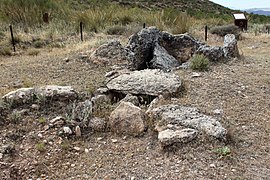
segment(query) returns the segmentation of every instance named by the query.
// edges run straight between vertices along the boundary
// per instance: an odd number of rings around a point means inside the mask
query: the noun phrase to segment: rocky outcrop
[[[122,74],[117,77],[110,80],[107,84],[107,88],[111,91],[120,92],[124,94],[146,95],[157,96],[164,93],[168,94],[175,95],[179,94],[182,86],[182,82],[179,76],[176,75],[172,73],[164,73],[163,71],[154,69],[155,70],[149,69],[144,69],[146,70],[138,71],[134,71],[127,74]]]
[[[91,54],[90,58],[94,63],[99,64],[103,64],[112,65],[120,63],[127,62],[127,60],[128,54],[127,49],[124,48],[119,41],[115,40],[101,46],[97,49]]]
[[[222,139],[226,138],[227,130],[224,128],[222,126],[217,120],[212,117],[206,115],[199,112],[199,110],[195,108],[182,106],[180,105],[170,104],[168,105],[164,105],[154,109],[149,112],[148,113],[149,116],[154,119],[158,121],[160,121],[164,124],[172,124],[189,128],[195,129],[199,131],[203,132],[210,136],[212,136],[218,139]]]
[[[139,100],[137,96],[133,96],[132,94],[128,94],[124,97],[126,98],[124,98],[119,102],[129,102],[135,105],[135,106],[139,106],[140,105]]]
[[[174,130],[168,129],[161,131],[158,134],[158,139],[162,147],[168,146],[177,143],[185,143],[189,142],[193,140],[197,137],[198,133],[198,131],[193,129],[188,128],[186,129],[178,130]]]
[[[121,102],[119,106],[111,113],[108,124],[112,132],[114,132],[118,134],[130,135],[135,136],[142,134],[146,128],[145,119],[145,115],[143,111],[138,107],[129,102]]]

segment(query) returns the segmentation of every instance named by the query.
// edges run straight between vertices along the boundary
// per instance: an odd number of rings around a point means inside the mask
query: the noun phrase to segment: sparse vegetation
[[[31,49],[28,51],[28,55],[33,56],[37,56],[40,52],[40,51],[35,49]]]
[[[212,30],[210,30],[212,34],[216,34],[223,37],[228,34],[233,34],[235,35],[237,39],[239,39],[241,34],[241,30],[239,29],[240,28],[234,25],[225,25],[223,26],[217,26],[210,29]]]
[[[191,60],[191,66],[190,64],[191,69],[201,71],[207,71],[209,68],[210,63],[208,58],[201,54],[197,54],[193,56]]]
[[[126,31],[126,27],[124,26],[117,25],[109,27],[106,31],[107,34],[112,35],[121,35],[125,33]]]
[[[4,48],[0,48],[0,55],[7,56],[11,56],[12,54],[11,49],[8,47],[2,47]]]
[[[46,146],[44,142],[39,142],[41,143],[37,143],[35,146],[37,151],[38,150],[40,152],[45,152],[46,150]]]
[[[212,151],[222,156],[227,156],[231,154],[231,151],[229,147],[225,146],[224,147],[218,148]]]

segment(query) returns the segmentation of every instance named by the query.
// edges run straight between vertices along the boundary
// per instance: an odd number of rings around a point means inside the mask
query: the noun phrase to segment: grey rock
[[[0,153],[5,154],[10,154],[14,152],[15,151],[15,147],[14,144],[5,144],[7,145],[3,145],[0,149]]]
[[[19,89],[18,89],[14,91],[10,92],[2,97],[3,100],[7,103],[13,104],[15,105],[23,103],[27,103],[32,100],[35,93],[35,89],[33,88],[21,88]]]
[[[217,61],[224,60],[224,52],[222,47],[215,46],[213,47],[207,45],[203,45],[201,46],[197,49],[196,54],[202,54],[207,57],[210,61]]]
[[[169,55],[167,51],[164,48],[157,44],[154,49],[153,55],[153,59],[149,62],[149,68],[154,69],[158,69],[167,70],[171,69],[180,65],[180,64],[173,56]]]
[[[72,129],[71,131],[70,127],[65,126],[64,128],[63,126],[63,131],[66,135],[67,134],[71,135],[72,133]]]
[[[224,139],[226,138],[227,130],[224,128],[222,126],[217,120],[212,117],[206,115],[199,112],[198,108],[187,107],[179,105],[174,104],[170,104],[168,105],[164,105],[154,109],[149,112],[148,113],[149,116],[154,119],[161,121],[166,124],[173,124],[181,126],[188,128],[196,129],[196,130],[204,132],[209,135],[215,137],[219,139]]]
[[[38,88],[35,89],[35,92],[37,96],[41,96],[45,98],[46,101],[46,99],[55,100],[68,101],[73,100],[77,98],[77,92],[70,86],[63,86],[51,85],[47,85],[49,86],[45,86]]]
[[[234,34],[227,34],[224,38],[224,43],[223,47],[224,55],[226,58],[236,58],[240,57],[239,51],[238,49],[237,42],[236,38]]]
[[[69,101],[74,99],[77,98],[77,92],[70,86],[66,86],[48,85],[50,86],[45,86],[37,88],[21,88],[11,92],[3,96],[2,99],[6,102],[16,106],[17,105],[25,104],[30,103],[34,101],[41,102],[41,101],[45,102],[48,100],[52,101],[53,100]]]
[[[129,94],[146,95],[157,96],[161,94],[168,93],[172,95],[176,95],[181,92],[180,91],[182,86],[182,82],[179,76],[176,75],[172,73],[166,73],[160,70],[156,70],[147,69],[140,71],[135,71],[131,72],[128,74],[122,74],[115,78],[110,80],[106,85],[108,89],[126,94],[131,93]]]
[[[95,63],[102,64],[107,64],[111,65],[116,64],[119,62],[127,62],[127,50],[123,47],[119,41],[115,40],[101,46],[92,53],[90,57]]]
[[[83,126],[87,126],[87,125],[89,121],[92,117],[93,109],[92,101],[88,100],[83,101],[85,102],[73,103],[72,106],[68,107],[67,117],[69,120],[73,120],[82,123]]]
[[[152,60],[153,56],[153,51],[155,47],[155,46],[158,42],[160,37],[160,32],[157,28],[153,27],[148,27],[150,28],[145,28],[131,36],[126,47],[130,52],[129,58],[131,62],[131,68],[137,70],[141,70],[146,68],[148,63]]]
[[[137,136],[142,134],[146,128],[145,120],[145,116],[144,112],[140,108],[129,102],[121,102],[119,106],[112,112],[109,118],[109,126],[112,132],[114,132],[118,134],[128,135]]]
[[[103,118],[93,117],[95,118],[91,118],[89,122],[88,127],[89,128],[93,131],[96,132],[102,132],[106,129],[106,125],[107,123],[105,119]]]
[[[198,131],[193,129],[188,128],[186,129],[178,130],[174,130],[168,129],[161,131],[158,134],[158,139],[162,147],[171,145],[175,143],[186,143],[191,141],[197,137],[198,133]]]
[[[177,62],[183,63],[189,60],[199,47],[203,45],[203,43],[198,40],[187,34],[185,34],[173,35],[167,32],[161,32],[161,37],[159,41],[159,45],[165,48],[170,55],[174,57],[179,61]]]
[[[137,96],[133,96],[132,94],[127,94],[125,98],[120,101],[121,102],[130,102],[136,106],[139,106],[139,100]]]

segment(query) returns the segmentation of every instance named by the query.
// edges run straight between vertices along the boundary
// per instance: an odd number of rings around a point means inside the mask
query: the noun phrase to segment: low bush
[[[11,49],[7,47],[2,47],[4,48],[0,48],[0,55],[7,56],[11,56],[12,54]]]
[[[190,64],[191,69],[201,71],[207,71],[209,68],[209,60],[208,58],[201,54],[197,54],[193,56],[191,60],[191,66]]]
[[[223,37],[228,34],[233,34],[235,35],[237,39],[239,39],[241,35],[241,31],[240,28],[234,25],[226,25],[222,26],[218,26],[214,27],[209,31],[213,34],[216,34]]]

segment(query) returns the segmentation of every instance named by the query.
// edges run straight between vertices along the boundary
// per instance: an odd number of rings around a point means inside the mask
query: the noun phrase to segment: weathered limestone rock
[[[129,58],[131,62],[131,68],[137,70],[141,70],[146,68],[148,63],[153,59],[153,51],[160,38],[160,32],[157,28],[153,27],[148,27],[150,28],[145,28],[130,37],[129,41],[126,47],[128,49],[132,52],[129,56]]]
[[[204,44],[203,43],[188,35],[187,34],[173,35],[167,32],[161,32],[161,37],[159,42],[160,46],[164,47],[170,55],[174,57],[181,63],[188,61],[200,46]]]
[[[143,111],[138,107],[129,102],[121,102],[119,106],[112,112],[109,118],[109,126],[111,130],[112,131],[116,133],[121,134],[137,136],[141,134],[146,128],[145,119],[145,115]]]
[[[213,136],[219,139],[222,139],[226,138],[227,130],[224,128],[222,126],[217,120],[209,116],[203,114],[199,112],[199,110],[195,108],[182,106],[180,105],[171,104],[167,105],[164,105],[154,109],[149,112],[148,113],[149,116],[154,119],[159,120],[166,124],[173,124],[183,126],[187,128],[190,128],[198,130],[198,131],[202,131],[211,136]]]
[[[186,143],[191,141],[197,137],[198,133],[198,131],[193,129],[188,128],[186,129],[178,130],[174,130],[168,129],[161,131],[158,134],[158,139],[162,147],[171,145],[175,143]]]
[[[223,47],[224,55],[226,58],[236,58],[234,57],[238,58],[240,56],[237,44],[237,42],[236,38],[234,34],[227,34],[224,38],[224,43]]]
[[[133,96],[132,94],[127,94],[125,98],[120,101],[121,102],[129,102],[135,105],[135,106],[139,106],[139,100],[137,96]]]
[[[89,100],[85,100],[87,101],[77,103],[73,103],[71,107],[68,108],[68,112],[67,114],[69,119],[78,122],[83,123],[80,125],[82,125],[86,126],[91,118],[92,118],[93,108],[92,102]]]
[[[93,117],[95,118],[91,118],[89,122],[88,127],[89,128],[93,131],[96,132],[102,132],[106,129],[106,125],[107,123],[105,119],[103,118]]]
[[[18,89],[14,91],[10,92],[2,97],[3,100],[8,103],[15,104],[19,104],[26,103],[34,99],[33,98],[33,97],[35,93],[35,89],[33,88],[22,88]]]
[[[180,64],[173,56],[169,55],[167,51],[164,48],[157,44],[154,49],[153,55],[153,59],[149,62],[149,68],[154,69],[159,69],[166,70],[171,69],[180,65]]]
[[[224,59],[224,52],[222,47],[217,46],[211,47],[213,46],[204,45],[202,46],[200,46],[196,52],[196,54],[202,54],[207,57],[210,61],[219,61]]]
[[[161,94],[168,93],[172,95],[176,95],[181,92],[180,91],[182,86],[182,82],[180,78],[180,77],[172,73],[164,73],[163,71],[154,69],[155,70],[149,69],[144,69],[146,70],[139,71],[135,71],[131,72],[128,74],[122,74],[115,78],[110,80],[107,84],[108,90],[120,92],[126,94],[130,93],[131,94],[146,95],[157,96]]]
[[[47,85],[49,86],[45,86],[38,88],[35,89],[35,92],[37,96],[41,96],[45,98],[45,99],[67,101],[73,100],[77,98],[77,92],[70,86],[63,86],[51,85]]]
[[[101,64],[111,64],[109,65],[120,63],[126,62],[127,64],[127,50],[123,47],[119,41],[115,40],[101,46],[97,49],[91,54],[90,59],[93,60],[94,63]]]

